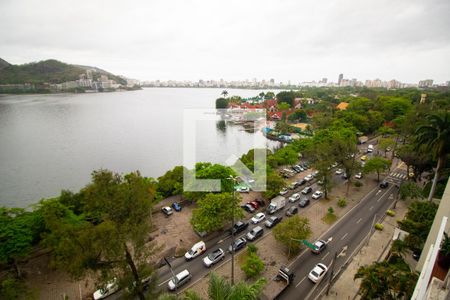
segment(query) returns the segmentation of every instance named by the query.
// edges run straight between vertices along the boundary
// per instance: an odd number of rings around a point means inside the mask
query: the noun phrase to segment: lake
[[[137,91],[125,92],[81,94],[21,95],[0,95],[0,205],[8,206],[25,207],[42,199],[57,196],[62,189],[69,189],[75,192],[90,182],[90,175],[93,170],[103,168],[122,173],[126,173],[139,170],[143,176],[158,177],[175,166],[183,164],[183,113],[185,109],[214,109],[216,100],[224,89],[150,88]],[[261,131],[247,132],[240,126],[227,125],[225,129],[215,125],[217,121],[201,121],[196,124],[196,161],[207,161],[225,164],[232,153],[238,156],[253,148],[254,139],[270,148],[276,147],[278,143],[266,140]],[[238,95],[244,97],[256,96],[261,91],[251,90],[228,89],[229,95]]]

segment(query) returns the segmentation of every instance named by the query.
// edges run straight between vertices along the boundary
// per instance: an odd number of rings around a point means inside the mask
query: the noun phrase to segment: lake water
[[[183,109],[211,109],[215,107],[215,99],[219,97],[223,89],[183,89],[155,88],[129,92],[81,94],[25,95],[0,95],[0,205],[25,207],[42,199],[58,195],[62,189],[77,191],[90,181],[90,175],[93,170],[104,168],[123,173],[139,170],[143,176],[157,177],[177,165],[183,164]],[[271,148],[275,146],[276,142],[267,141],[260,131],[253,133],[245,132],[241,126],[227,126],[225,130],[218,128],[215,121],[204,121],[197,124],[196,137],[196,161],[208,161],[222,163],[232,154],[241,155],[253,147],[255,139]],[[230,89],[228,94],[246,97],[257,95],[261,91]]]

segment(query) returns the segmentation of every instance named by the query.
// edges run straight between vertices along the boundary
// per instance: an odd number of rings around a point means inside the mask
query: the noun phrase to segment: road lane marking
[[[372,205],[369,209],[370,212],[373,208],[373,207]]]
[[[377,199],[377,201],[378,203],[381,199],[381,197]]]
[[[342,236],[341,240],[345,239],[345,238],[348,234],[349,233],[345,233],[343,237]]]
[[[296,288],[306,279],[306,275],[295,287]]]
[[[172,279],[170,278],[160,283],[158,286],[162,286],[163,285]]]
[[[321,260],[323,261],[330,253],[331,252],[327,252],[323,257]]]
[[[362,221],[362,218],[361,218],[355,223],[358,224]]]

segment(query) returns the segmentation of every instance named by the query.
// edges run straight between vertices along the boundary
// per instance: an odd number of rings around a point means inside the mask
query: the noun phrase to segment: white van
[[[368,153],[372,153],[374,149],[373,145],[369,144],[371,145],[368,145],[367,151]]]
[[[187,261],[192,259],[202,254],[206,251],[206,246],[205,242],[201,241],[197,243],[193,245],[193,246],[189,251],[185,253],[185,258]]]
[[[168,288],[170,291],[174,291],[175,290],[186,283],[187,282],[192,278],[192,276],[187,269],[185,269],[179,273],[174,277],[172,277],[170,281],[168,283]]]

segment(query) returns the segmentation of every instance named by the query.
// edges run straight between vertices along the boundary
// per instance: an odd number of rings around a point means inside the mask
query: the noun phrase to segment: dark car
[[[318,254],[319,254],[326,248],[327,244],[325,241],[321,240],[318,240],[313,243],[315,249],[312,250],[313,253]]]
[[[414,260],[418,261],[420,258],[421,254],[421,250],[420,249],[416,249],[414,250],[413,251],[412,256]]]
[[[182,206],[177,202],[173,202],[175,203],[172,203],[172,207],[175,211],[180,212],[182,210]]]
[[[235,235],[243,231],[248,228],[249,224],[249,223],[241,221],[238,221],[238,222],[234,224],[233,228],[231,229],[231,233],[234,233]]]
[[[294,206],[290,207],[286,212],[287,217],[288,216],[292,216],[298,213],[298,208]]]
[[[273,217],[270,217],[266,220],[265,225],[267,228],[271,228],[275,226],[277,224],[282,220],[282,217],[275,216],[271,216]]]
[[[301,179],[297,181],[297,185],[300,186],[305,184],[306,182],[306,180],[302,179]]]
[[[382,181],[384,182],[381,182],[379,186],[381,187],[379,188],[387,188],[389,184],[387,181]]]
[[[312,192],[312,187],[308,186],[310,187],[306,187],[302,190],[302,194],[306,195],[307,194]]]
[[[350,177],[346,174],[348,173],[344,173],[340,176],[344,179],[348,179]]]
[[[261,199],[254,199],[256,200],[254,201],[258,203],[260,207],[264,207],[265,205],[265,201]]]
[[[253,206],[248,204],[241,206],[243,209],[249,213],[253,213],[255,210]]]
[[[302,197],[300,200],[299,205],[299,207],[303,207],[301,208],[308,206],[310,204],[310,200],[306,197]]]
[[[245,247],[247,242],[245,238],[243,237],[236,239],[232,245],[230,245],[228,250],[231,254],[232,251],[236,252]]]
[[[300,173],[301,171],[301,169],[297,166],[293,166],[292,168],[296,173]]]

